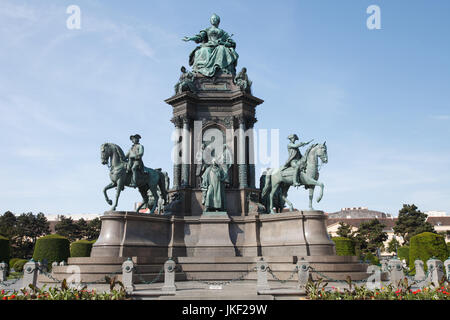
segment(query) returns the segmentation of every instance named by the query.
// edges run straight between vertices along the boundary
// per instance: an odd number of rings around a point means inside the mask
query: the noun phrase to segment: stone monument
[[[116,187],[118,194],[124,186],[137,186],[145,202],[149,201],[148,192],[157,200],[159,194],[166,200],[164,178],[155,170],[147,168],[140,162],[139,155],[144,151],[139,147],[131,147],[137,157],[131,165],[119,147],[113,144],[104,144],[101,148],[103,164],[110,163],[112,183],[105,188],[105,199],[114,207],[103,215],[101,233],[92,250],[90,258],[70,258],[68,264],[105,265],[120,265],[130,257],[136,265],[162,262],[168,257],[173,257],[185,272],[198,279],[233,279],[256,264],[263,257],[279,275],[289,274],[299,259],[303,259],[329,276],[338,279],[344,279],[350,274],[354,280],[366,278],[365,265],[358,263],[356,257],[339,257],[335,255],[335,246],[327,234],[324,212],[312,209],[313,192],[316,186],[320,187],[319,202],[322,197],[324,185],[318,179],[318,164],[328,162],[326,143],[296,143],[298,137],[295,133],[289,136],[289,158],[283,167],[268,170],[260,180],[261,188],[256,188],[252,129],[256,121],[256,109],[264,101],[252,94],[252,84],[244,67],[236,76],[238,57],[235,42],[227,32],[219,28],[220,18],[215,14],[210,19],[211,25],[194,36],[182,38],[198,44],[189,56],[190,71],[182,67],[182,74],[175,86],[173,95],[164,101],[172,108],[173,115],[171,119],[175,129],[173,176],[173,186],[167,192],[167,203],[162,214],[154,214],[155,204],[151,214],[115,211],[118,195],[114,204],[106,196],[106,189]],[[286,195],[292,185],[302,186],[309,191],[310,210],[295,210]],[[65,269],[57,267],[53,275],[62,277]],[[307,145],[305,156],[301,155],[299,148]],[[135,145],[139,142],[136,135],[131,137]],[[282,210],[285,202],[289,205],[289,211]],[[95,278],[86,271],[85,279]],[[249,273],[249,279],[255,276]]]

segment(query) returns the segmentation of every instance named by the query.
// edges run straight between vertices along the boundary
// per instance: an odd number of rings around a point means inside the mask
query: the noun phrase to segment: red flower
[[[8,299],[5,295],[3,298],[3,300],[7,300]]]
[[[5,290],[2,290],[1,293],[3,296],[5,294]]]

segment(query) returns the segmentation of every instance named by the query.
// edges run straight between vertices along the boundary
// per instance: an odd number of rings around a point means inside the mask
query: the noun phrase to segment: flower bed
[[[349,287],[342,289],[331,287],[331,290],[326,290],[327,283],[323,283],[323,280],[319,280],[315,283],[311,282],[308,283],[306,289],[308,298],[312,300],[450,300],[450,284],[447,282],[442,284],[438,287],[425,287],[421,289],[413,289],[406,279],[400,283],[398,287],[395,287],[390,284],[379,289],[372,290],[363,285],[364,286],[353,286],[350,279],[347,282]]]
[[[9,300],[124,300],[128,299],[127,295],[122,286],[117,290],[113,288],[108,292],[98,292],[94,289],[88,291],[86,287],[80,288],[82,289],[68,287],[65,281],[63,281],[60,287],[52,287],[46,288],[45,284],[42,288],[40,288],[30,285],[29,289],[22,289],[18,291],[8,292],[4,290],[0,291],[0,301]]]

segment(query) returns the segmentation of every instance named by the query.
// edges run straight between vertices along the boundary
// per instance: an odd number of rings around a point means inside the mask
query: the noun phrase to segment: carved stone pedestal
[[[213,257],[221,257],[236,256],[235,248],[230,238],[229,225],[231,220],[228,216],[226,212],[206,212],[199,218],[200,226],[200,231],[198,237],[198,241],[193,251],[193,257],[202,257],[206,256]]]

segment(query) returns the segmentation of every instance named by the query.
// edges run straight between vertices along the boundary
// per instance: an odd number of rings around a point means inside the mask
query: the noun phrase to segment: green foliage
[[[46,258],[48,265],[50,265],[54,262],[66,261],[70,255],[70,243],[68,239],[60,235],[54,234],[42,237],[37,240],[33,256],[34,261],[42,261]]]
[[[60,216],[58,223],[54,226],[57,233],[66,237],[71,241],[83,239],[92,240],[97,239],[100,233],[101,221],[98,217],[88,222],[82,218],[75,222],[71,217]]]
[[[17,217],[12,213],[8,211],[3,214],[0,218],[0,234],[10,239],[11,256],[27,258],[31,258],[33,252],[33,248],[37,238],[43,235],[50,233],[48,221],[43,213],[39,213],[35,215],[32,213],[24,213]]]
[[[18,260],[14,263],[13,267],[16,272],[23,272],[23,268],[26,262],[27,264],[28,260],[26,259],[16,259]]]
[[[10,258],[10,242],[8,238],[1,236],[0,237],[0,262],[8,262]]]
[[[333,237],[332,239],[335,244],[336,248],[336,254],[340,256],[351,256],[355,255],[354,243],[353,243],[352,239],[351,239],[344,237]]]
[[[435,233],[425,232],[411,237],[410,242],[410,247],[409,263],[410,269],[414,269],[414,261],[418,259],[424,261],[424,268],[427,269],[426,261],[433,257],[435,257],[442,261],[446,260],[448,256],[447,247],[444,237]]]
[[[403,246],[398,248],[398,258],[401,260],[405,260],[408,265],[409,265],[409,246]]]
[[[396,253],[398,248],[402,246],[401,245],[399,241],[395,238],[392,238],[389,242],[387,248],[387,252],[391,253],[395,252]]]
[[[339,222],[339,226],[337,231],[337,235],[340,237],[348,238],[351,239],[353,235],[352,228],[352,226],[343,222]]]
[[[450,300],[450,285],[448,282],[437,287],[425,287],[421,289],[413,288],[406,278],[404,280],[399,282],[397,287],[390,284],[380,289],[369,290],[365,285],[359,286],[354,286],[350,279],[347,280],[348,288],[340,289],[331,286],[331,290],[327,290],[327,283],[322,284],[323,280],[321,279],[315,282],[310,280],[306,286],[306,294],[308,299],[315,300],[446,300]]]
[[[393,229],[395,233],[403,237],[404,241],[404,245],[409,244],[411,237],[424,232],[435,232],[434,227],[430,223],[426,222],[427,215],[419,210],[418,211],[418,207],[413,204],[412,205],[404,204],[402,209],[399,212],[398,218],[395,225]]]
[[[20,261],[20,258],[13,258],[9,260],[9,269],[12,269],[14,267],[15,261],[16,263],[19,259]]]
[[[0,293],[0,300],[123,300],[128,299],[122,283],[115,281],[113,286],[109,292],[98,292],[95,290],[87,290],[87,286],[80,289],[76,288],[70,288],[67,284],[66,280],[63,280],[60,287],[54,287],[46,288],[45,284],[42,288],[39,288],[30,284],[28,288],[21,289],[20,291],[7,292],[3,289]],[[119,290],[115,289],[115,284],[119,285]]]
[[[354,240],[356,248],[355,248],[357,255],[365,255],[370,252],[370,253],[375,254],[378,248],[383,248],[383,242],[388,239],[387,233],[383,231],[385,225],[381,224],[378,219],[374,219],[367,222],[361,223],[357,231],[354,236]]]
[[[371,265],[379,265],[380,263],[379,259],[373,254],[374,253],[369,252],[368,253],[364,255],[363,260]]]
[[[70,248],[70,256],[73,257],[89,257],[92,248],[93,242],[88,240],[80,240],[75,242],[71,243]]]

